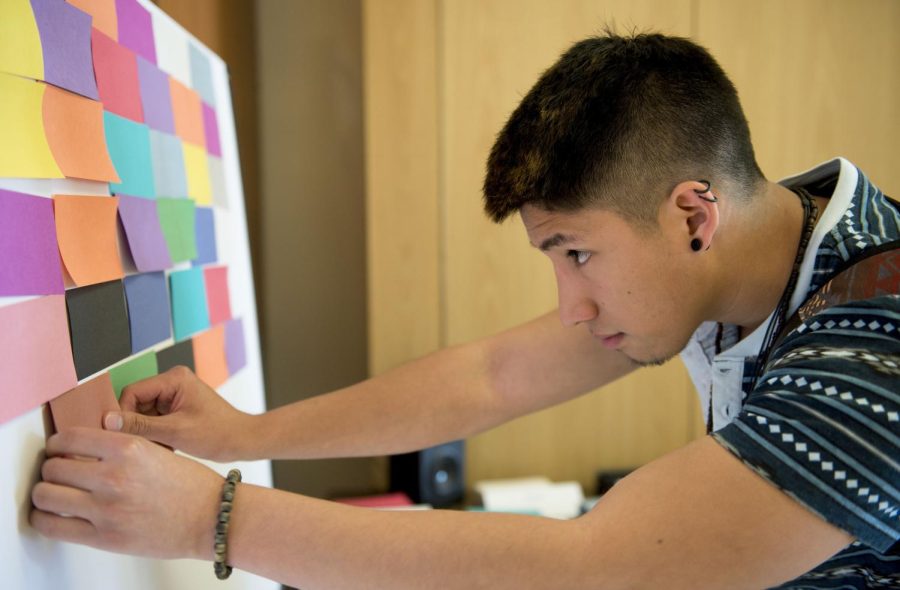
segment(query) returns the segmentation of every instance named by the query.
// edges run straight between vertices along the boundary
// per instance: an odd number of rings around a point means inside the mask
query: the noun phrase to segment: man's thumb
[[[154,423],[158,418],[130,412],[109,412],[104,416],[103,425],[106,430],[116,431],[143,436],[149,438],[153,438],[158,432],[157,424]]]

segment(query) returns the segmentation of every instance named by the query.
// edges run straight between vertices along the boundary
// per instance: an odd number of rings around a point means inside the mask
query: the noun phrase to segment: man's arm
[[[570,522],[516,515],[449,512],[385,512],[342,505],[240,483],[235,497],[228,539],[229,564],[298,587],[337,588],[465,588],[668,588],[764,588],[797,577],[852,542],[851,536],[827,523],[755,474],[708,436],[643,467],[616,485],[588,515]],[[50,437],[42,481],[34,487],[32,524],[45,535],[110,550],[162,557],[213,558],[213,527],[222,479],[204,467],[136,437],[87,429],[75,429]],[[69,460],[65,455],[96,456],[98,461]]]
[[[634,365],[620,353],[603,349],[585,330],[562,327],[554,312],[528,323],[485,339],[442,350],[350,387],[284,406],[255,417],[235,411],[186,371],[174,371],[127,387],[122,396],[122,407],[164,416],[127,415],[122,431],[142,435],[198,456],[219,460],[274,458],[311,459],[315,458],[384,455],[411,451],[476,434],[513,418],[565,401],[612,381],[632,370]]]
[[[461,588],[604,588],[729,589],[770,587],[803,574],[850,543],[853,538],[819,518],[759,477],[708,437],[644,467],[619,483],[587,516],[567,522],[525,516],[442,512],[396,514],[349,508],[256,487],[242,489],[235,506],[230,553],[234,565],[300,587],[345,588]]]

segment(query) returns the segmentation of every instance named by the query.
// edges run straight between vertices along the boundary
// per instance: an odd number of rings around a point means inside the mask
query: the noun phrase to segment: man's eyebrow
[[[552,236],[542,241],[538,247],[540,250],[545,252],[552,248],[574,240],[574,236],[557,233]]]

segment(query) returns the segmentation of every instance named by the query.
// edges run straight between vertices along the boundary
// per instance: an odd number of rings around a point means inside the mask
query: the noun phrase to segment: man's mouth
[[[613,349],[617,348],[620,344],[625,336],[625,334],[621,332],[610,334],[611,335],[594,334],[595,338],[598,338],[601,342],[602,346],[606,348]]]

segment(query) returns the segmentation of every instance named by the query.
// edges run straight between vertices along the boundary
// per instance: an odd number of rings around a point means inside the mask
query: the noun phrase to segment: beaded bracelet
[[[215,553],[214,564],[214,570],[217,578],[221,580],[227,579],[231,574],[233,568],[226,563],[227,555],[227,534],[230,521],[230,517],[236,484],[241,481],[241,472],[237,469],[231,469],[228,474],[223,486],[220,506],[215,531],[215,540],[214,549]]]

